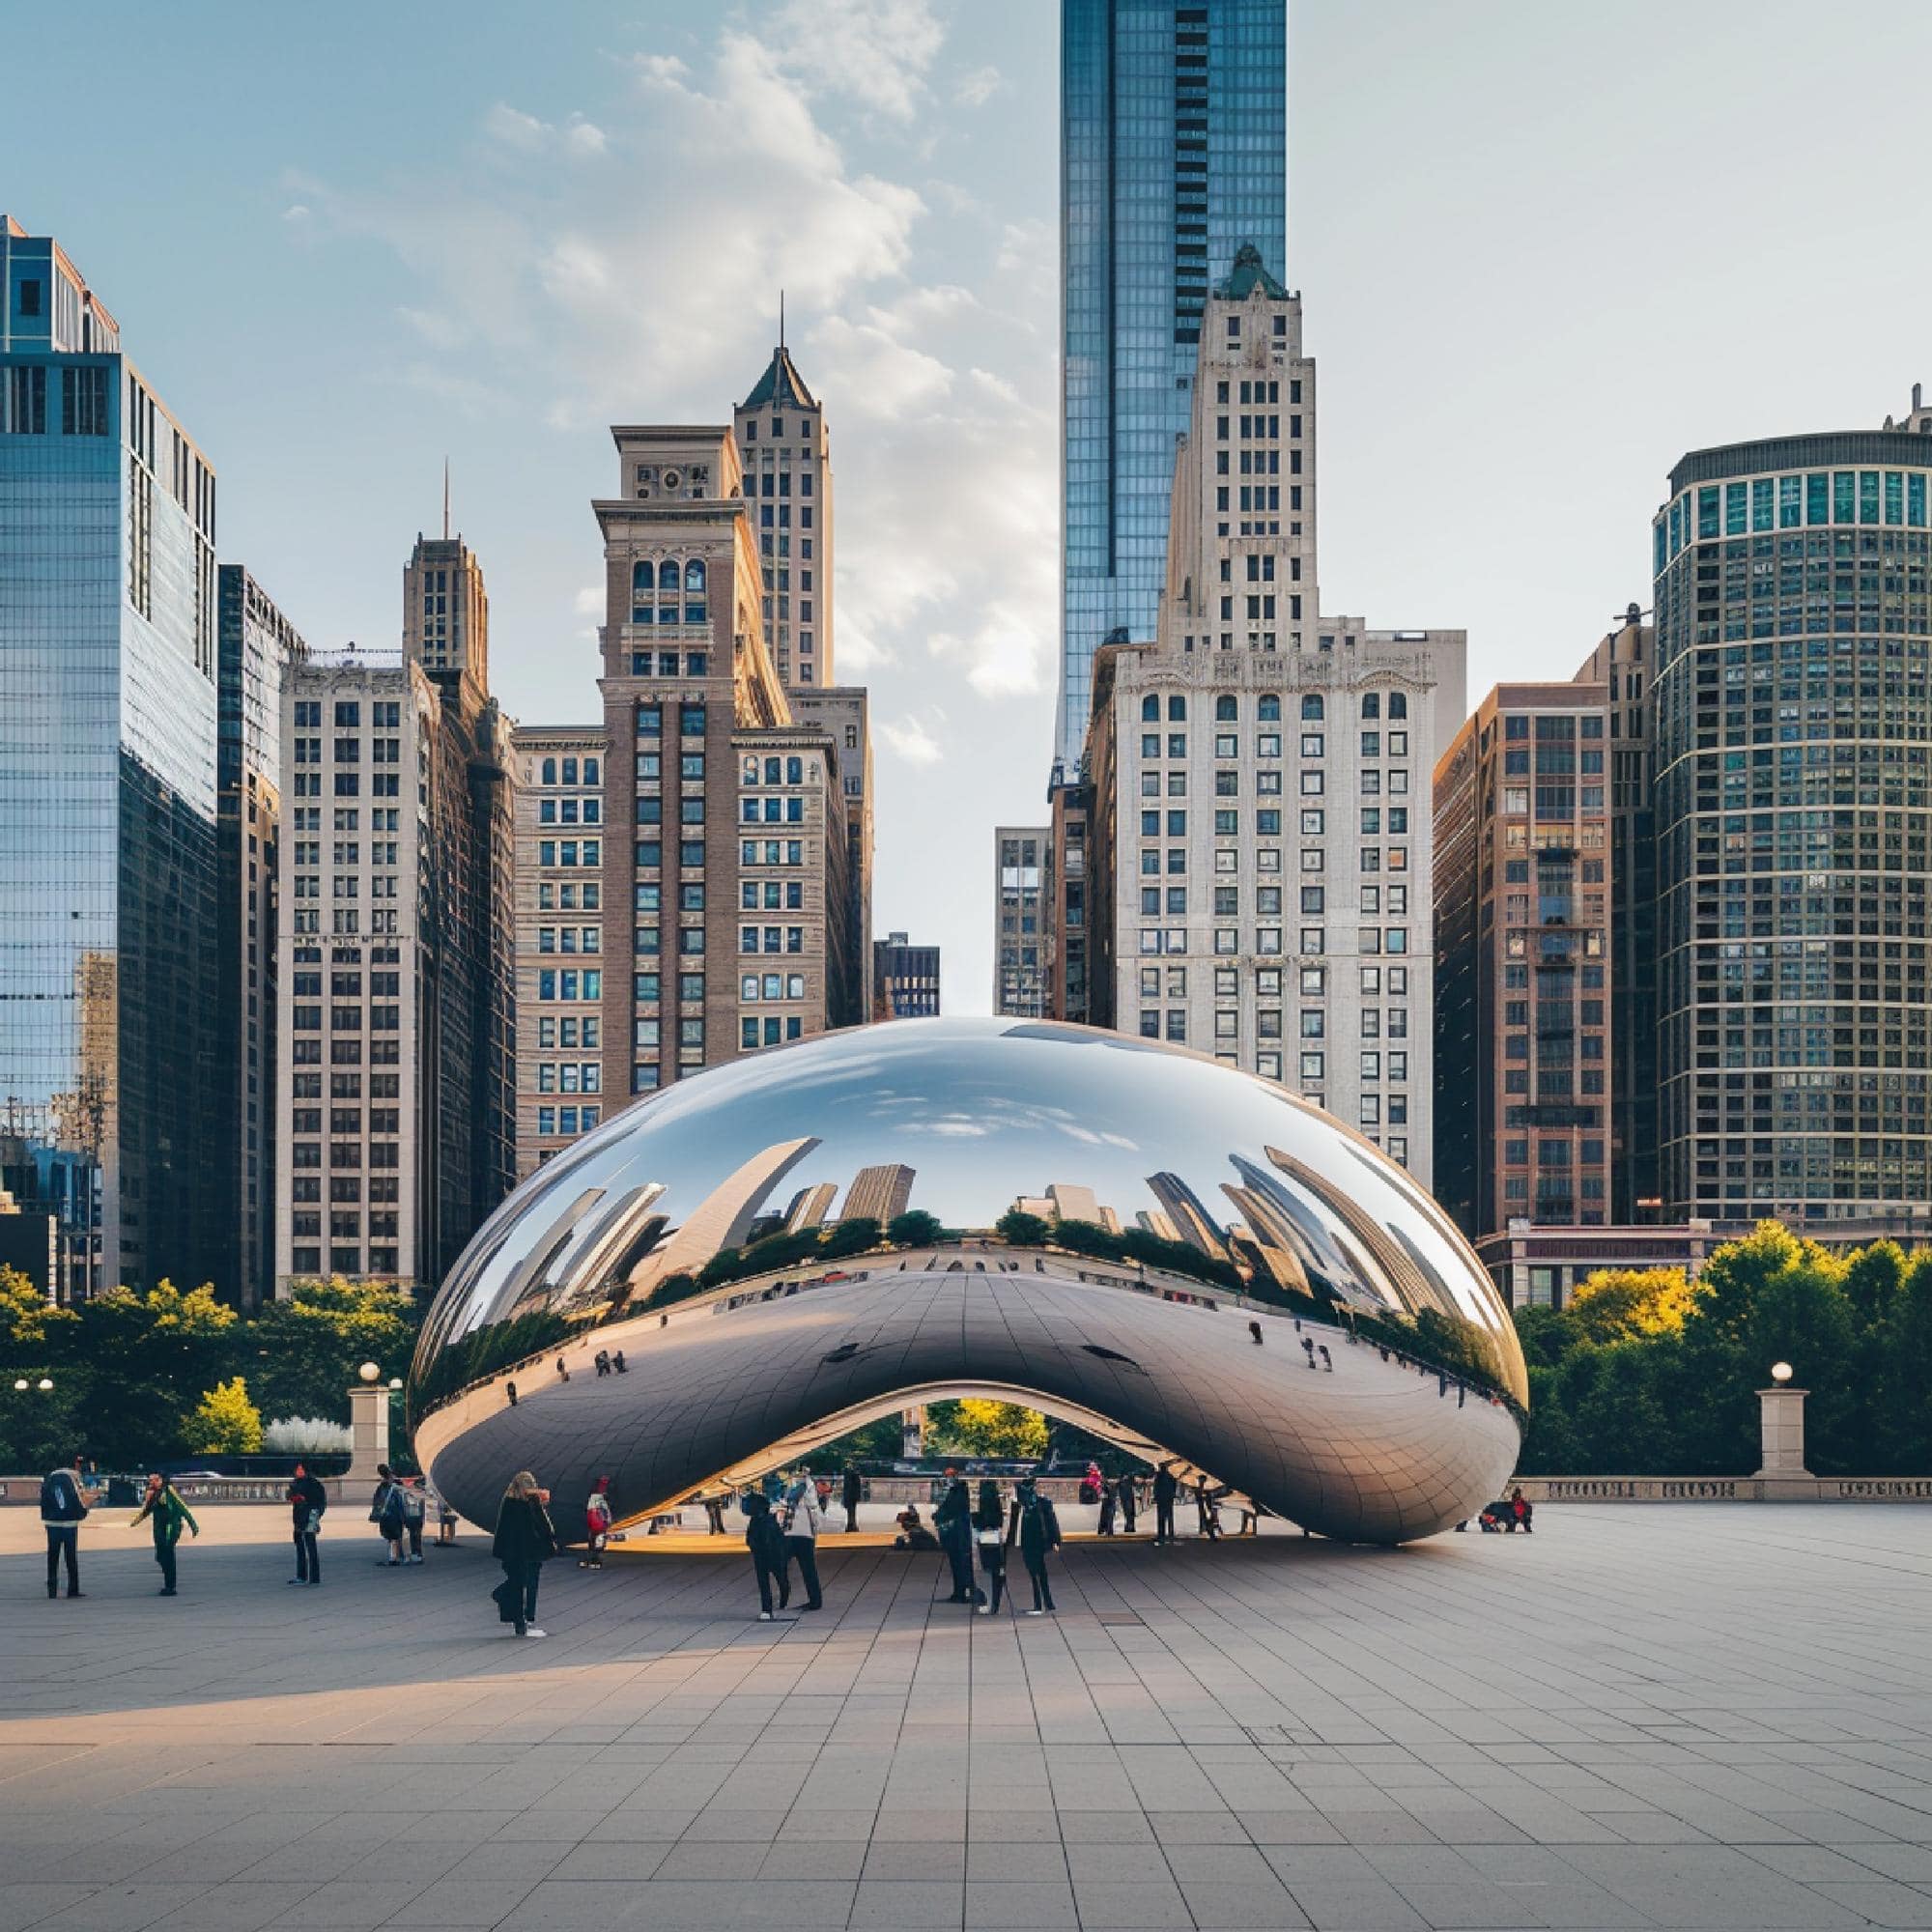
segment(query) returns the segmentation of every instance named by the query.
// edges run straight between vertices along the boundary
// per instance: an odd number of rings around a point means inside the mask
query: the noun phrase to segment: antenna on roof
[[[449,459],[445,455],[443,479],[442,536],[445,541],[450,537],[450,473]]]
[[[779,347],[782,350],[785,345],[784,293],[781,288],[781,293],[780,306],[781,310],[780,317]]]

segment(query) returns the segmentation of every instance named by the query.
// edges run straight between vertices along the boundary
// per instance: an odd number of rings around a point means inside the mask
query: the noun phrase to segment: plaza
[[[886,1509],[869,1509],[859,1539],[823,1539],[824,1613],[760,1626],[741,1541],[630,1539],[598,1574],[554,1562],[543,1581],[541,1644],[500,1636],[487,1594],[498,1574],[477,1530],[401,1572],[376,1569],[377,1537],[347,1504],[327,1520],[323,1590],[291,1592],[285,1510],[210,1505],[182,1555],[182,1599],[160,1604],[147,1538],[102,1508],[82,1531],[83,1603],[44,1600],[34,1512],[1,1516],[0,1928],[559,1927],[1798,1927],[1932,1925],[1932,1511],[1898,1507],[1547,1506],[1531,1538],[1447,1534],[1393,1551],[1275,1534],[1216,1545],[1071,1541],[1056,1572],[1057,1618],[994,1622],[936,1602],[945,1559],[885,1548]]]

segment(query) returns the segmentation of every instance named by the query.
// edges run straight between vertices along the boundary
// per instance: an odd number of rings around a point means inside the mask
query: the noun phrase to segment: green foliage
[[[939,1241],[945,1232],[938,1218],[925,1210],[910,1209],[892,1218],[886,1226],[886,1236],[893,1245],[902,1247],[929,1246]]]
[[[900,1459],[903,1451],[903,1426],[901,1410],[895,1408],[811,1451],[809,1459],[814,1470],[829,1474],[838,1470],[847,1463],[893,1462]]]
[[[77,1323],[77,1318],[71,1310],[51,1306],[26,1274],[10,1266],[0,1266],[0,1366],[12,1368],[28,1356],[37,1356],[57,1348]]]
[[[1045,1456],[1048,1443],[1048,1425],[1043,1413],[1023,1406],[990,1399],[967,1399],[936,1402],[927,1406],[927,1451],[1005,1459],[1037,1459]]]
[[[264,1407],[271,1414],[323,1416],[345,1423],[349,1417],[348,1392],[362,1362],[376,1361],[384,1379],[406,1372],[414,1340],[417,1314],[411,1294],[383,1285],[353,1283],[338,1278],[294,1284],[290,1299],[267,1304],[252,1326],[253,1364],[248,1372]]]
[[[821,1258],[827,1260],[848,1259],[867,1252],[879,1246],[882,1238],[881,1225],[876,1218],[861,1216],[842,1220],[829,1232],[822,1244]]]
[[[182,1421],[186,1405],[238,1368],[244,1326],[233,1309],[217,1301],[207,1285],[185,1293],[165,1280],[145,1295],[119,1287],[85,1303],[71,1344],[71,1360],[86,1384],[87,1448],[103,1465],[128,1467],[172,1457],[182,1450]]]
[[[1580,1286],[1566,1311],[1521,1309],[1516,1319],[1531,1376],[1530,1428],[1520,1467],[1527,1473],[1736,1475],[1758,1463],[1758,1391],[1776,1361],[1791,1362],[1798,1384],[1806,1388],[1806,1463],[1822,1475],[1916,1474],[1932,1469],[1932,1434],[1924,1395],[1932,1370],[1932,1254],[1908,1258],[1889,1241],[1839,1256],[1769,1221],[1750,1236],[1715,1250],[1697,1282],[1686,1284],[1676,1270],[1608,1271]]]
[[[1052,1241],[1054,1231],[1052,1225],[1042,1217],[1014,1208],[1003,1215],[996,1224],[995,1232],[1009,1245],[1021,1247],[1044,1247]]]
[[[249,1455],[261,1452],[264,1433],[261,1412],[249,1396],[245,1379],[238,1376],[212,1388],[183,1423],[183,1439],[191,1454]]]

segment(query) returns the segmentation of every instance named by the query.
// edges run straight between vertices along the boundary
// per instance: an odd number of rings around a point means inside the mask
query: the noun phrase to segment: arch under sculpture
[[[936,1018],[870,1026],[739,1059],[642,1098],[529,1179],[480,1230],[436,1298],[411,1374],[412,1422],[418,1460],[440,1491],[470,1519],[489,1522],[510,1473],[526,1466],[570,1500],[609,1475],[619,1520],[633,1520],[702,1485],[746,1481],[906,1402],[989,1392],[1035,1404],[1332,1537],[1392,1544],[1445,1528],[1498,1492],[1519,1451],[1527,1379],[1508,1312],[1474,1255],[1434,1201],[1373,1145],[1275,1085],[1181,1049],[1102,1031],[1031,1021]],[[593,1355],[623,1350],[627,1373],[596,1377]]]

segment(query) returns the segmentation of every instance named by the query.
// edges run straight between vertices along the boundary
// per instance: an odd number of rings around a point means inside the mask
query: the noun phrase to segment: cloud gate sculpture
[[[478,1233],[436,1298],[412,1369],[410,1412],[420,1464],[464,1515],[489,1524],[509,1475],[528,1466],[571,1503],[607,1475],[619,1520],[631,1521],[701,1486],[745,1482],[909,1402],[992,1393],[1053,1411],[1190,1479],[1199,1474],[1328,1537],[1395,1544],[1463,1519],[1506,1482],[1520,1446],[1527,1379],[1509,1315],[1476,1258],[1433,1199],[1369,1143],[1280,1088],[1193,1053],[1112,1033],[1040,1022],[937,1018],[871,1026],[729,1062],[633,1105],[519,1187]],[[625,1374],[593,1373],[603,1350],[624,1354]]]

